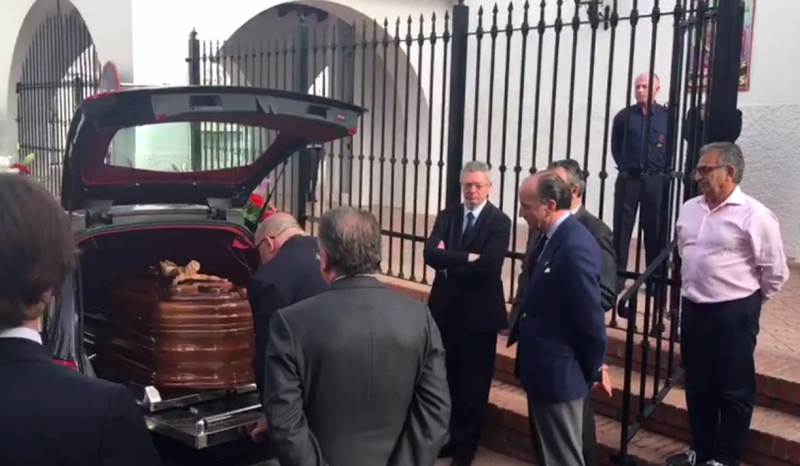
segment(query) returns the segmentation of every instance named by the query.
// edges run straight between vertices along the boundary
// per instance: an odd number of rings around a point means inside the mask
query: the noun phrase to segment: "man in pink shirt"
[[[755,393],[755,371],[754,354],[762,304],[780,290],[789,275],[777,218],[767,207],[741,191],[740,187],[745,165],[741,150],[735,143],[717,142],[702,146],[694,177],[702,194],[686,202],[680,213],[676,229],[679,251],[682,258],[682,292],[681,353],[685,372],[687,405],[692,436],[692,450],[667,458],[668,465],[739,466],[752,415]]]

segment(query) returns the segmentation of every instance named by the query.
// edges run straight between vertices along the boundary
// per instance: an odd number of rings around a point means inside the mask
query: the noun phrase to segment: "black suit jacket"
[[[144,422],[142,413],[128,388],[104,380],[92,378],[56,364],[43,346],[33,341],[20,338],[0,338],[0,440],[0,466],[160,466],[161,462]]]
[[[389,289],[374,277],[362,276],[339,279],[332,283],[328,291],[277,312],[271,321],[268,346],[264,398],[269,431],[282,466],[391,466],[432,465],[443,442],[449,421],[450,405],[441,336],[426,306]]]
[[[497,333],[508,326],[502,275],[502,268],[509,245],[511,226],[511,219],[496,206],[487,202],[470,231],[462,239],[463,223],[465,218],[463,204],[454,205],[440,212],[437,216],[431,233],[424,247],[424,262],[436,271],[428,303],[436,322],[441,326],[447,325],[450,318],[457,318],[464,327],[475,332]],[[480,258],[472,263],[468,262],[468,253],[480,254]],[[445,249],[437,248],[440,241],[445,243]]]
[[[601,250],[601,275],[600,280],[601,306],[606,311],[611,310],[616,304],[619,291],[618,284],[618,270],[616,254],[614,247],[612,230],[601,220],[589,212],[582,206],[574,215],[575,219],[585,227],[597,241]],[[529,236],[525,257],[518,280],[518,286],[514,303],[510,315],[510,324],[511,330],[508,340],[508,346],[514,345],[518,338],[517,322],[520,311],[521,302],[528,280],[528,265],[531,260],[530,256],[540,237],[539,233],[532,230]]]
[[[323,292],[328,288],[322,277],[316,252],[319,246],[315,237],[298,235],[287,240],[274,258],[260,267],[248,285],[248,297],[253,314],[255,341],[253,368],[256,382],[259,392],[263,391],[265,361],[270,319],[279,310]]]

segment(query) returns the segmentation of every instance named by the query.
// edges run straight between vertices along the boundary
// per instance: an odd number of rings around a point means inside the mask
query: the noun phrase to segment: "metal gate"
[[[538,2],[514,2],[505,7],[473,11],[461,1],[444,14],[348,24],[332,18],[324,11],[287,3],[271,12],[282,25],[295,20],[296,27],[283,36],[264,32],[265,40],[233,44],[199,40],[194,31],[190,38],[189,75],[193,84],[231,83],[319,93],[351,102],[369,109],[354,139],[325,148],[322,164],[312,156],[299,157],[296,174],[279,185],[283,206],[312,224],[319,212],[343,203],[374,211],[388,239],[383,273],[427,284],[429,278],[420,254],[434,215],[446,205],[460,202],[459,171],[466,160],[485,160],[491,165],[498,194],[492,201],[516,219],[516,188],[523,177],[559,158],[578,159],[588,179],[586,202],[592,212],[608,221],[615,206],[608,200],[616,171],[608,149],[613,114],[630,102],[634,77],[639,73],[660,74],[669,113],[665,147],[664,190],[660,212],[660,252],[644,270],[640,228],[633,267],[622,266],[621,277],[634,281],[612,314],[609,326],[626,329],[625,387],[622,414],[623,426],[618,463],[628,464],[628,444],[682,374],[674,359],[680,304],[680,262],[670,241],[682,199],[693,194],[691,154],[700,146],[685,136],[692,126],[685,118],[689,109],[705,107],[705,131],[718,133],[725,114],[736,109],[743,3],[712,0],[549,0]],[[230,157],[250,157],[269,140],[270,134],[244,135],[224,129],[196,128],[194,158],[196,166],[224,165]],[[523,257],[527,233],[515,220],[504,276],[509,300],[514,296],[516,271]],[[301,183],[320,172],[318,183]]]
[[[56,9],[49,14],[36,31],[23,63],[20,79],[16,86],[17,100],[17,117],[19,157],[23,158],[30,154],[34,156],[30,175],[42,183],[55,196],[60,197],[62,178],[62,160],[66,146],[67,131],[75,108],[86,97],[96,93],[99,76],[99,68],[92,39],[82,18],[70,3],[58,1]]]

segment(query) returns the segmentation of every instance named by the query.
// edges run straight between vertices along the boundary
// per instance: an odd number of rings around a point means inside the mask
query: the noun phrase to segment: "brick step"
[[[744,460],[760,466],[793,466],[800,465],[800,417],[757,405],[754,411],[750,434],[745,447]],[[646,430],[679,439],[684,442],[690,442],[690,434],[684,388],[675,385],[668,393],[645,424]],[[609,371],[613,387],[613,397],[609,398],[605,393],[593,392],[593,400],[600,410],[616,419],[621,419],[622,415],[623,384],[624,368],[612,366]],[[632,376],[633,385],[631,391],[634,395],[631,400],[633,413],[637,413],[642,400],[640,383],[642,375],[633,371]],[[652,402],[654,382],[653,377],[647,376],[645,382],[644,401],[648,407]],[[663,387],[664,381],[660,380],[659,388]]]
[[[485,447],[516,459],[533,463],[530,443],[526,396],[521,388],[495,380],[492,387],[482,442]],[[629,444],[629,454],[637,466],[663,466],[665,458],[688,448],[687,444],[680,440],[642,429]],[[602,413],[602,406],[595,416],[597,428],[598,448],[601,466],[613,466],[612,455],[619,453],[621,425],[618,421]]]
[[[756,380],[757,390],[756,405],[791,414],[800,417],[800,361],[785,356],[779,357],[768,352],[756,350],[757,375]],[[647,375],[654,375],[655,371],[657,355],[660,355],[659,372],[662,378],[667,376],[669,354],[669,346],[665,340],[659,352],[654,339],[637,334],[634,337],[634,370],[642,371],[644,357],[643,342],[647,340],[650,346],[647,352]],[[507,337],[500,334],[498,338],[495,371],[495,377],[507,383],[516,383],[513,373],[516,355],[516,345],[506,349]],[[624,330],[608,328],[607,364],[623,367],[625,359],[625,344],[626,334]],[[673,348],[673,369],[680,363],[680,345],[676,344]],[[638,382],[638,375],[634,380]]]

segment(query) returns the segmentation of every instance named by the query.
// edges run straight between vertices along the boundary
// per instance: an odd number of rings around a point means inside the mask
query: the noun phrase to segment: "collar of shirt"
[[[0,338],[21,338],[26,339],[42,344],[41,336],[38,331],[25,327],[17,327],[6,330],[0,332]]]
[[[481,204],[472,209],[470,209],[464,204],[464,210],[463,214],[465,219],[466,219],[467,214],[471,212],[472,213],[474,217],[474,221],[478,221],[477,220],[481,212],[486,205],[488,201],[484,200],[485,201]]]
[[[548,240],[553,237],[554,234],[560,226],[568,217],[572,215],[572,212],[566,212],[566,214],[561,216],[547,231],[547,235]]]
[[[582,205],[578,205],[577,207],[573,208],[570,209],[570,213],[574,215],[575,214],[581,209]]]
[[[714,209],[710,209],[708,204],[704,196],[698,196],[698,202],[706,211],[710,211],[719,209],[726,205],[732,204],[733,205],[743,205],[745,201],[745,196],[740,187],[736,186],[732,193],[721,203],[716,207]]]

